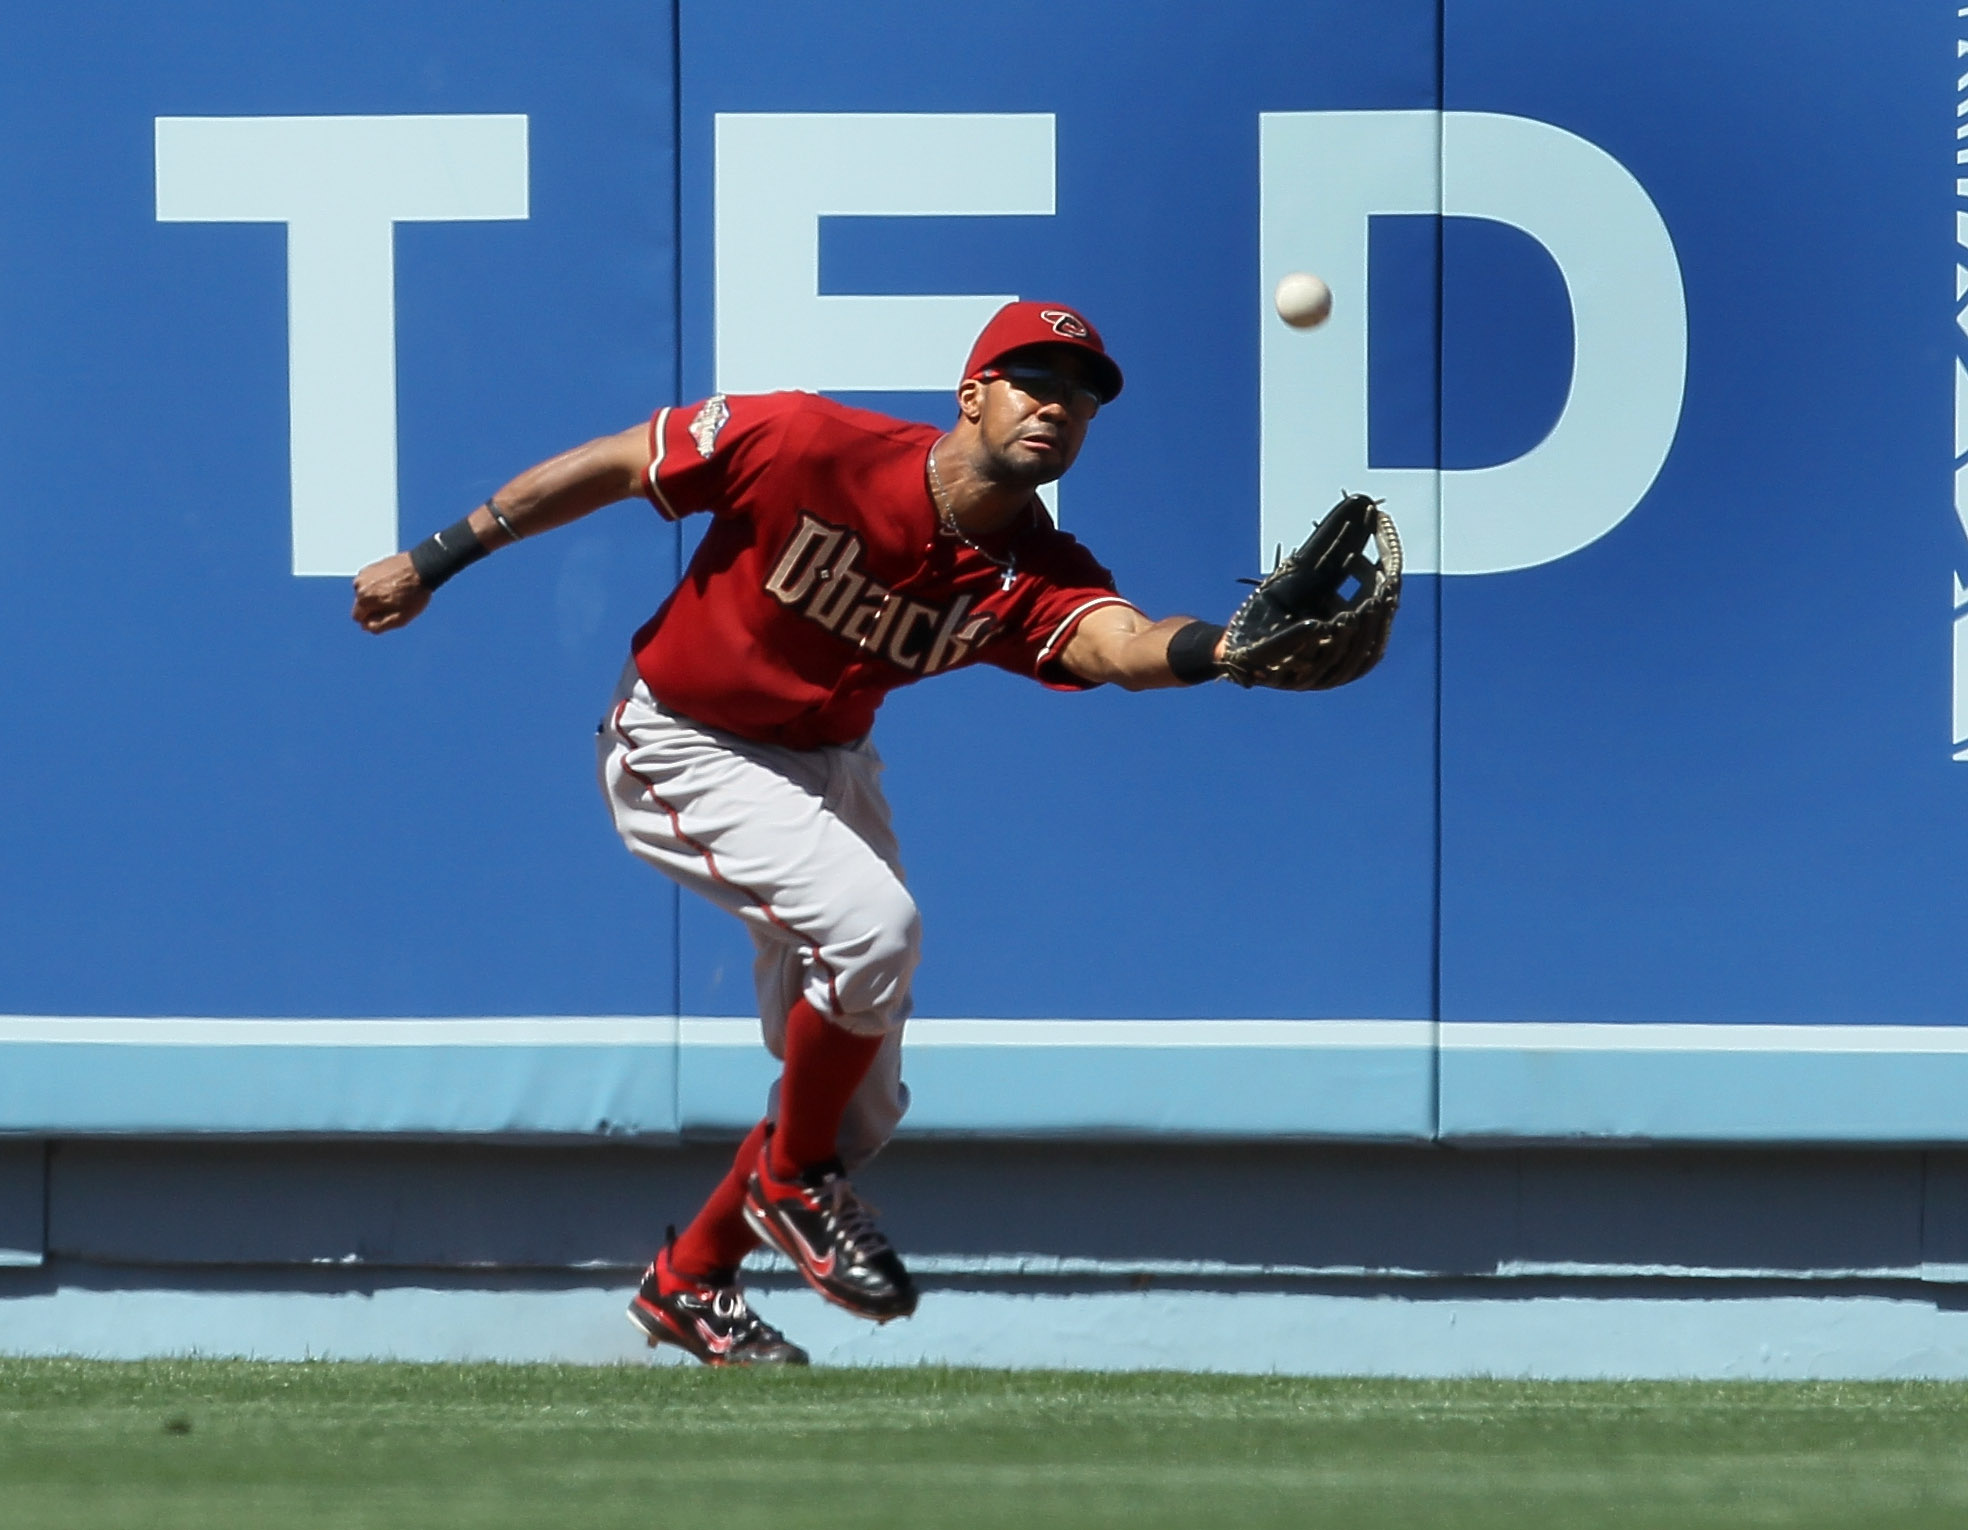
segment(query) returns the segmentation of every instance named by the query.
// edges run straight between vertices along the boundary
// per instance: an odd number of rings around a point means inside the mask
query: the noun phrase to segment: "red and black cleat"
[[[667,1271],[667,1250],[652,1261],[628,1310],[629,1319],[646,1337],[652,1347],[666,1342],[683,1349],[708,1366],[808,1365],[809,1355],[751,1310],[732,1270],[728,1280],[698,1283]]]
[[[914,1283],[891,1245],[875,1225],[871,1209],[856,1196],[837,1159],[812,1167],[793,1180],[774,1179],[768,1163],[769,1138],[747,1183],[743,1210],[747,1223],[761,1237],[791,1260],[808,1283],[822,1296],[853,1313],[882,1323],[914,1313],[918,1299]]]

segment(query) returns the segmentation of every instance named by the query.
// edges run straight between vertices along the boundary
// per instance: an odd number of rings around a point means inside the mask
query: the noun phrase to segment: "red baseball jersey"
[[[1027,516],[982,544],[1015,566],[1015,577],[941,526],[927,482],[927,453],[942,432],[802,393],[714,397],[694,407],[660,409],[652,419],[645,492],[669,520],[708,510],[715,518],[676,590],[633,640],[637,669],[664,707],[745,737],[801,748],[850,742],[867,733],[887,692],[932,675],[983,661],[1063,690],[1085,688],[1056,659],[1082,619],[1101,605],[1124,604],[1111,575],[1074,539],[1056,528],[1035,496]]]

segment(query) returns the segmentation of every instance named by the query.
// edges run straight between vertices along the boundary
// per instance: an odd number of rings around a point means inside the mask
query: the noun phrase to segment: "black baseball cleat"
[[[838,1159],[806,1169],[795,1181],[774,1179],[768,1164],[767,1142],[748,1181],[743,1208],[746,1221],[758,1235],[792,1261],[803,1277],[822,1296],[851,1312],[881,1323],[911,1315],[917,1307],[917,1291],[901,1260],[874,1223],[872,1210],[856,1196]]]
[[[651,1347],[666,1343],[680,1347],[708,1366],[808,1365],[810,1356],[751,1310],[732,1270],[728,1280],[691,1284],[685,1289],[663,1294],[658,1271],[667,1254],[659,1254],[649,1267],[628,1310],[629,1319],[646,1337]]]

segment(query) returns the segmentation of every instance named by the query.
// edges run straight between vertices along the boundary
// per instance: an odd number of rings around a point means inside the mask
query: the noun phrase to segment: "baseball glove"
[[[1381,659],[1400,597],[1402,564],[1401,544],[1394,524],[1375,499],[1348,494],[1316,527],[1305,542],[1258,584],[1227,625],[1221,661],[1228,676],[1242,685],[1291,690],[1323,690],[1346,684],[1368,673]],[[1377,556],[1366,556],[1370,542]]]

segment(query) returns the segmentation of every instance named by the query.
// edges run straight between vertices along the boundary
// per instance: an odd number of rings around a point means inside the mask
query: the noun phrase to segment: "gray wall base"
[[[46,1224],[46,1146],[38,1141],[0,1140],[0,1268],[40,1265],[44,1257]]]
[[[866,1171],[861,1184],[926,1287],[918,1317],[877,1330],[823,1305],[767,1260],[753,1270],[759,1306],[825,1363],[1276,1371],[1302,1374],[1968,1378],[1968,1154],[1953,1152],[1361,1147],[1293,1143],[901,1142]],[[46,1147],[45,1265],[0,1269],[0,1353],[123,1357],[181,1354],[647,1362],[622,1305],[668,1221],[682,1222],[723,1170],[731,1146],[211,1139],[178,1142],[66,1141]]]
[[[860,1179],[897,1246],[951,1274],[1066,1273],[1380,1274],[1421,1277],[1672,1274],[1700,1278],[1968,1280],[1968,1151],[1425,1147],[1163,1141],[899,1141]],[[683,1224],[729,1163],[730,1143],[550,1145],[481,1140],[435,1142],[219,1139],[162,1142],[64,1141],[48,1146],[46,1244],[50,1256],[96,1263],[214,1267],[329,1265],[378,1269],[640,1269],[672,1223]],[[38,1155],[32,1206],[40,1216]]]

